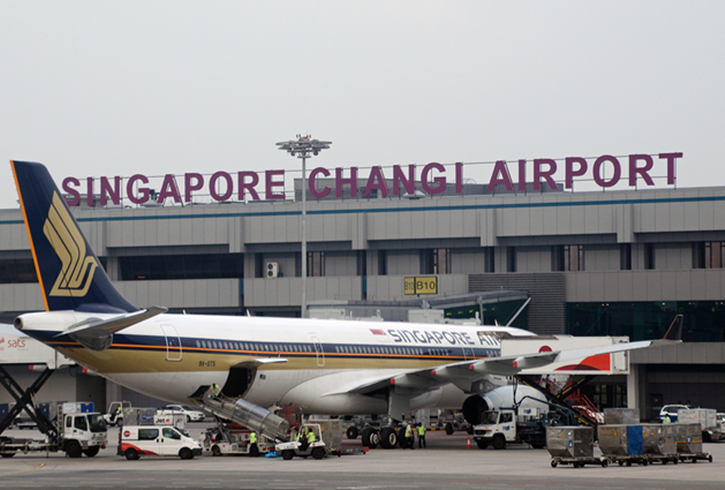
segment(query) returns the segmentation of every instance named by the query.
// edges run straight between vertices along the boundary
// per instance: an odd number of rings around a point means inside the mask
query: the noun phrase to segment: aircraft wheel
[[[137,451],[132,448],[130,448],[125,451],[125,456],[127,460],[137,460],[139,459],[139,455]]]
[[[285,450],[282,452],[282,456],[283,460],[292,460],[294,456],[294,451],[292,450]]]
[[[84,454],[88,457],[92,457],[96,456],[99,452],[100,450],[100,446],[92,446],[85,450],[83,450],[83,454]]]
[[[447,435],[452,435],[454,432],[454,428],[452,423],[447,423],[445,426],[445,431]]]
[[[373,427],[368,427],[363,430],[362,435],[362,445],[370,448],[371,449],[375,448],[378,444],[380,440],[380,437],[378,433]]]
[[[80,445],[77,441],[69,441],[66,446],[65,451],[68,456],[72,458],[78,458],[82,456],[82,449]]]
[[[311,454],[314,459],[318,460],[323,459],[325,455],[325,450],[321,447],[317,447],[313,449]]]
[[[390,449],[395,448],[398,444],[398,434],[394,428],[387,427],[387,428],[382,429],[380,436],[380,446],[386,449]]]
[[[348,439],[355,439],[358,437],[359,433],[358,429],[354,426],[349,426],[346,432],[346,435]]]
[[[222,454],[221,450],[218,445],[215,444],[211,449],[212,455],[213,456],[221,456]]]

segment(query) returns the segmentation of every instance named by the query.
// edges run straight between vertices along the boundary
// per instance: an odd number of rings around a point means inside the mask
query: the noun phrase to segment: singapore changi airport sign
[[[234,173],[219,171],[207,176],[197,172],[188,172],[180,176],[173,174],[156,177],[138,174],[125,178],[119,176],[81,179],[67,176],[61,183],[69,205],[79,206],[84,196],[89,206],[94,206],[94,195],[100,195],[100,204],[105,206],[109,202],[119,206],[124,197],[133,204],[144,204],[150,202],[163,203],[168,199],[177,204],[191,203],[195,193],[209,196],[216,202],[260,200],[285,200],[285,170],[241,171]],[[486,190],[491,193],[496,186],[503,186],[509,191],[526,191],[527,182],[533,184],[533,191],[539,191],[545,186],[553,190],[559,189],[555,179],[563,180],[565,189],[572,189],[576,179],[586,179],[603,189],[625,184],[631,188],[638,185],[655,186],[653,176],[656,167],[665,171],[667,185],[674,185],[677,159],[683,156],[682,152],[654,154],[633,154],[622,156],[603,155],[597,158],[569,157],[561,159],[539,158],[532,161],[520,160],[515,164],[508,164],[504,159],[493,162]],[[434,195],[446,192],[450,183],[456,194],[463,194],[464,163],[460,162],[448,166],[434,162],[421,166],[419,174],[417,165],[393,165],[387,168],[387,177],[382,166],[371,166],[366,177],[358,177],[358,167],[326,169],[320,166],[311,170],[308,179],[308,191],[314,198],[343,197],[343,186],[349,187],[351,197],[358,197],[358,184],[365,183],[362,193],[364,199],[376,190],[378,196],[384,197],[416,194],[416,180],[425,194]],[[162,180],[157,192],[148,185],[152,179]]]

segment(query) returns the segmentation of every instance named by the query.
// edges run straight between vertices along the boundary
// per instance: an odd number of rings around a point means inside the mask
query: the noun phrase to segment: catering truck
[[[95,412],[80,412],[82,403],[63,403],[55,434],[51,433],[43,440],[4,437],[0,437],[0,456],[7,458],[11,457],[18,453],[41,452],[53,452],[62,451],[72,458],[78,458],[84,455],[92,457],[98,454],[99,450],[107,446],[107,426],[102,414]]]

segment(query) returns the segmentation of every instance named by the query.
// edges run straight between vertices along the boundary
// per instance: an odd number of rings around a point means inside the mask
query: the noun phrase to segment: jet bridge
[[[232,421],[269,438],[289,441],[289,425],[287,421],[264,408],[249,402],[241,398],[231,398],[221,394],[215,395],[212,388],[208,388],[201,396],[193,397],[193,402],[220,418]]]

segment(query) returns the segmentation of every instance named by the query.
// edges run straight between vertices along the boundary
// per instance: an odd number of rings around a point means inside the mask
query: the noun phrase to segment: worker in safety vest
[[[254,431],[250,433],[249,440],[249,453],[250,457],[255,457],[259,456],[259,451],[257,443],[258,439],[256,432],[255,433]]]
[[[418,447],[421,448],[427,448],[427,442],[426,444],[425,434],[426,430],[424,424],[420,423],[417,429],[418,433]]]
[[[412,426],[410,423],[406,423],[404,435],[405,439],[404,441],[403,448],[409,447],[410,449],[414,449],[414,440],[413,435]]]
[[[313,430],[310,430],[307,437],[308,446],[316,442],[316,438],[315,434]]]
[[[669,415],[670,414],[666,414],[663,420],[663,423],[668,424],[672,423],[671,422],[671,419]]]

